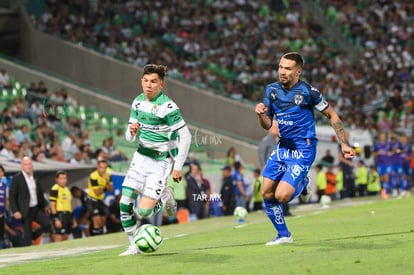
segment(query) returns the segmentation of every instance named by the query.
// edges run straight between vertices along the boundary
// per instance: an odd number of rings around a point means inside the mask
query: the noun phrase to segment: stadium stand
[[[198,87],[216,92],[234,100],[248,102],[260,100],[265,84],[274,81],[277,73],[275,65],[281,54],[286,51],[300,51],[306,56],[305,79],[316,85],[338,109],[348,127],[366,127],[375,128],[383,115],[392,120],[410,120],[411,107],[395,108],[388,105],[395,86],[399,89],[406,102],[411,103],[413,69],[412,62],[413,53],[412,40],[412,5],[403,1],[352,1],[340,6],[340,1],[317,1],[325,16],[351,39],[355,48],[362,50],[363,56],[354,61],[324,29],[315,15],[308,12],[300,1],[260,1],[252,2],[194,1],[186,3],[179,9],[172,8],[173,1],[164,1],[156,4],[150,1],[123,1],[99,3],[96,7],[85,4],[68,6],[65,1],[45,1],[44,12],[33,13],[33,23],[37,28],[60,38],[92,48],[102,53],[139,66],[153,62],[166,63],[171,69],[170,76],[193,84]],[[391,24],[385,25],[385,18],[394,18]],[[373,14],[375,19],[365,20],[367,14]]]

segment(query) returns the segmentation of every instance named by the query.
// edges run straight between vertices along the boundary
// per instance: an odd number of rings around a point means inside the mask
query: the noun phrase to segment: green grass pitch
[[[275,231],[264,213],[249,213],[244,224],[238,224],[235,217],[212,218],[180,225],[161,226],[161,230],[165,240],[159,250],[151,254],[123,257],[117,256],[127,247],[127,239],[124,233],[111,234],[37,246],[0,250],[0,274],[235,274],[414,274],[414,196],[408,198],[383,200],[376,198],[355,199],[350,202],[333,202],[328,209],[316,204],[292,207],[293,217],[288,217],[287,222],[295,240],[293,244],[268,247],[263,244],[275,237]]]

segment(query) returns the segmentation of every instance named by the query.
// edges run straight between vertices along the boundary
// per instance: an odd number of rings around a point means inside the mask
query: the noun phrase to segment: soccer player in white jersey
[[[167,177],[172,173],[172,177],[175,182],[180,182],[182,178],[182,168],[188,153],[191,141],[191,135],[177,105],[166,95],[161,91],[166,86],[164,79],[168,67],[161,65],[150,64],[145,66],[141,83],[143,92],[136,97],[132,103],[128,127],[125,134],[126,140],[130,142],[138,141],[138,147],[134,155],[122,186],[122,194],[120,202],[120,209],[122,225],[129,238],[130,245],[126,251],[119,255],[122,256],[139,254],[140,252],[134,243],[134,234],[140,223],[137,219],[147,218],[157,213],[164,207],[168,215],[172,216],[176,214],[176,203],[173,196],[173,189],[166,185]],[[136,214],[132,208],[139,194],[140,196]]]
[[[279,81],[267,85],[263,103],[257,103],[255,111],[258,116],[261,127],[265,129],[270,129],[275,116],[279,126],[279,140],[269,158],[263,171],[263,186],[262,190],[266,212],[270,220],[278,233],[275,238],[265,245],[275,245],[293,242],[293,238],[286,225],[281,204],[286,203],[300,195],[305,198],[309,195],[307,175],[316,155],[317,138],[315,130],[314,107],[328,118],[340,142],[342,152],[345,158],[354,158],[354,152],[346,139],[343,124],[335,110],[329,105],[317,88],[313,87],[304,81],[300,80],[300,77],[304,63],[302,56],[298,53],[292,52],[281,56],[278,69]]]

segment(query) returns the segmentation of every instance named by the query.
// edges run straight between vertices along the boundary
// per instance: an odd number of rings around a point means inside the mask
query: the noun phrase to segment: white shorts
[[[141,154],[137,152],[135,152],[122,185],[136,190],[140,192],[144,196],[149,197],[156,200],[159,200],[162,193],[166,186],[167,179],[171,172],[172,166],[172,158],[167,158],[163,160],[156,160],[147,156]]]

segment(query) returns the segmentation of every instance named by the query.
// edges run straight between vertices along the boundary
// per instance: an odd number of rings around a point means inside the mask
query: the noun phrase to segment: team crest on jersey
[[[151,110],[151,114],[154,115],[158,112],[159,106],[155,104],[154,104]]]
[[[295,95],[294,101],[296,105],[300,105],[302,102],[304,98],[303,95]]]

